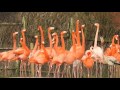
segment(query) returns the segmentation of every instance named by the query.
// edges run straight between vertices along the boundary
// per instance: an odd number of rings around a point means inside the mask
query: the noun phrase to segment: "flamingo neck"
[[[61,36],[62,48],[64,52],[65,50],[65,44],[64,39],[62,34]]]
[[[59,47],[58,46],[58,35],[56,35],[55,39],[56,41],[54,47],[55,48]]]
[[[44,40],[44,33],[42,27],[39,27],[40,32],[41,36],[41,44]],[[41,49],[43,47],[42,43],[41,45]]]
[[[26,33],[22,31],[23,42],[26,44],[25,34]]]
[[[113,36],[113,38],[112,38],[112,45],[115,45],[115,36]],[[118,42],[118,43],[120,43]],[[119,40],[118,40],[119,41]]]
[[[81,29],[82,33],[82,46],[85,51],[85,38],[83,30],[83,28]]]
[[[48,30],[48,35],[50,47],[50,51],[52,52],[52,40],[50,30]]]
[[[75,40],[75,33],[72,33],[72,43],[74,53],[76,50],[76,46],[75,43],[76,45]]]
[[[78,45],[81,45],[80,39],[79,28],[79,20],[77,20],[76,23],[76,30],[77,42]]]
[[[36,40],[35,45],[33,50],[35,50],[33,51],[37,50],[38,46],[38,38],[36,38]]]
[[[16,48],[16,35],[14,35],[13,38],[13,50],[17,49]]]
[[[97,27],[97,29],[94,42],[94,47],[98,46],[97,45],[97,41],[98,37],[99,27]]]

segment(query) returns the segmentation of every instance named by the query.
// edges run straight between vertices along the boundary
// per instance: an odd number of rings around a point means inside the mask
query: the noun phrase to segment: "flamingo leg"
[[[26,62],[24,62],[23,65],[24,72],[25,74],[25,78],[27,76],[26,67]]]
[[[61,75],[62,79],[64,76],[67,65],[68,64],[64,64],[64,68],[62,72],[62,77]]]
[[[90,78],[89,72],[90,74],[89,69],[90,68],[87,68],[88,74],[88,78]]]
[[[20,68],[20,77],[22,77],[22,61],[21,59]]]
[[[76,77],[76,71],[77,67],[75,67],[77,66],[73,67],[73,75],[75,79]]]
[[[60,66],[62,65],[58,65],[57,72],[57,78],[61,77],[60,76]]]
[[[40,79],[42,76],[42,72],[41,71],[42,65],[40,63],[39,68],[39,75]]]
[[[98,75],[97,76],[98,72],[98,68],[97,59],[96,62],[96,79]]]
[[[50,77],[50,73],[52,69],[53,65],[51,64],[49,64],[49,68],[48,75],[46,76]]]
[[[36,70],[34,71],[36,72],[35,76],[38,77],[39,70],[38,69],[38,64],[36,64],[35,67]]]
[[[100,61],[100,78],[102,78],[102,63]]]
[[[54,71],[54,78],[56,78],[57,66],[57,64]]]
[[[80,78],[82,78],[83,72],[83,65],[81,61],[80,63]]]
[[[7,65],[5,60],[5,78],[7,75]]]
[[[71,79],[70,67],[71,68],[69,64],[68,69],[68,74]]]

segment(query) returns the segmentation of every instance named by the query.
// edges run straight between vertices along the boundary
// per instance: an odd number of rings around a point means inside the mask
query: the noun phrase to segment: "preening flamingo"
[[[88,79],[90,77],[89,72],[90,72],[89,69],[93,69],[92,68],[94,64],[94,61],[92,57],[91,58],[92,54],[91,50],[86,50],[85,54],[82,58],[83,63],[86,68],[87,68],[88,74]]]
[[[115,40],[114,42],[115,39],[118,40],[118,35],[114,35],[112,39],[112,42],[109,48],[106,49],[104,54],[108,56],[110,56],[114,55],[117,51],[117,49],[119,45],[115,44]]]

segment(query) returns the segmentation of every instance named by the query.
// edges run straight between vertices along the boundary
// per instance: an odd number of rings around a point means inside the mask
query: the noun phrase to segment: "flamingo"
[[[18,33],[19,32],[14,32],[13,35],[13,50],[7,51],[0,53],[1,55],[1,60],[6,61],[5,63],[5,73],[6,75],[6,70],[9,66],[10,60],[11,60],[15,57],[15,53],[14,55],[13,52],[16,48],[16,36]],[[8,64],[7,66],[6,64],[7,62]]]
[[[64,60],[65,65],[64,68],[62,76],[63,77],[64,72],[65,72],[67,64],[68,65],[73,64],[73,63],[76,59],[76,47],[75,43],[76,45],[75,40],[75,33],[73,29],[72,34],[72,44],[71,48],[68,52]]]
[[[82,46],[79,39],[80,38],[78,28],[76,28],[76,33],[77,33],[76,37],[77,41],[76,39],[77,42],[76,47],[76,60],[81,60],[82,56],[83,57],[85,50],[85,38],[84,34],[83,29],[85,26],[86,25],[81,25],[82,39]],[[81,72],[80,70],[81,74],[80,76],[82,77],[82,61],[80,61],[81,65]],[[79,27],[77,26],[79,22],[79,20],[77,20],[77,24],[76,27]],[[75,75],[77,74],[74,74],[74,77],[77,77]],[[72,48],[71,47],[71,49],[72,49]]]
[[[21,60],[20,69],[20,76],[23,75],[23,68],[25,72],[25,76],[26,74],[26,62],[28,59],[28,57],[30,53],[30,51],[26,44],[25,34],[26,30],[24,29],[21,31],[23,39],[22,37],[20,40],[20,44],[21,42],[22,47],[15,50],[14,53],[15,54],[17,55],[16,59],[17,57],[16,61],[17,59],[20,60]]]
[[[96,78],[97,76],[98,71],[97,73],[98,70],[97,61],[98,59],[100,63],[100,77],[102,77],[102,68],[101,63],[103,63],[103,54],[104,56],[103,49],[102,48],[97,46],[97,42],[99,29],[99,23],[98,23],[93,24],[97,27],[97,29],[94,42],[94,46],[91,46],[90,49],[91,50],[93,54],[92,57],[94,56],[94,58],[96,61]]]
[[[104,54],[108,56],[112,56],[113,55],[117,52],[117,47],[120,45],[115,44],[114,41],[115,39],[118,40],[118,35],[114,35],[112,39],[112,42],[109,48],[106,49]]]
[[[47,63],[50,59],[48,54],[44,46],[45,42],[44,44],[44,34],[43,30],[41,26],[38,26],[38,30],[40,31],[41,37],[41,48],[38,49],[35,54],[33,58],[34,62],[39,65],[38,70],[36,70],[38,74],[39,77],[43,76],[41,74],[41,69],[43,64]]]
[[[87,69],[88,73],[88,79],[90,77],[89,73],[89,69],[93,69],[92,68],[94,64],[94,59],[90,56],[92,56],[92,54],[91,50],[86,50],[85,55],[81,58],[83,59],[81,59],[84,65]]]
[[[65,58],[67,51],[65,49],[65,45],[63,36],[66,32],[67,34],[67,31],[62,31],[61,33],[61,37],[62,47],[60,52],[59,53],[57,48],[59,47],[56,47],[55,49],[57,53],[53,58],[52,62],[51,63],[51,68],[53,64],[56,64],[56,69],[54,75],[54,77],[58,77],[59,79],[59,74],[60,70],[59,72],[60,68],[60,67],[63,62],[63,61]],[[54,34],[53,32],[52,36],[56,35]],[[56,73],[56,74],[55,75],[55,73]]]

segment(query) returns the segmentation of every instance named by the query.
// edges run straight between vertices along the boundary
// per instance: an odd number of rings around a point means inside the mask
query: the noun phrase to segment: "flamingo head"
[[[22,32],[26,32],[26,29],[23,29]]]
[[[18,32],[14,32],[13,35],[14,36],[18,34]]]
[[[18,34],[18,32],[15,32],[15,34]]]
[[[78,32],[81,33],[81,31]]]
[[[20,38],[20,43],[24,42],[23,41],[23,38]]]
[[[38,30],[42,29],[42,27],[40,26],[38,26]]]
[[[56,36],[57,34],[55,31],[52,35],[52,36]]]
[[[85,26],[85,24],[84,24],[80,27],[84,28]]]
[[[119,35],[114,35],[115,39],[118,40]]]
[[[66,34],[68,32],[66,31],[62,31],[61,34]]]
[[[49,27],[48,30],[50,31],[54,30],[54,27]]]
[[[36,35],[33,37],[38,38],[38,36]]]
[[[44,40],[43,42],[42,40],[42,44],[45,44]]]
[[[99,23],[95,23],[94,25],[98,27],[99,27]]]
[[[91,50],[87,50],[85,53],[85,55],[89,56],[93,55],[92,54]]]
[[[72,30],[72,32],[75,32],[75,30]]]

